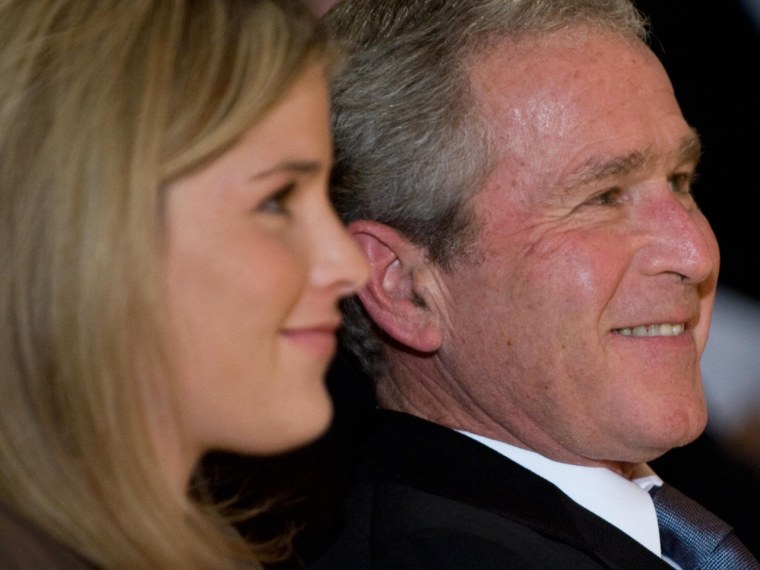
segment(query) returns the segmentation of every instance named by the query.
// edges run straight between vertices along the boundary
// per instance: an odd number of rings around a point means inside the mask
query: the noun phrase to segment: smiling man
[[[628,0],[387,0],[343,0],[326,18],[348,59],[333,88],[336,159],[334,198],[352,234],[370,259],[372,277],[347,312],[350,344],[374,379],[380,409],[363,447],[354,487],[346,500],[344,533],[316,564],[317,568],[669,568],[759,568],[746,549],[725,554],[732,533],[704,512],[693,533],[706,536],[708,529],[722,528],[713,544],[684,544],[664,522],[663,503],[671,494],[688,501],[658,478],[647,462],[698,437],[708,420],[698,364],[706,344],[719,267],[718,244],[690,189],[701,150],[698,136],[682,115],[665,71],[645,42],[645,25]]]

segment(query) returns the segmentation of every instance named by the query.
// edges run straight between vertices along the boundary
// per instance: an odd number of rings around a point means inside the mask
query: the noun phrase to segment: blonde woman
[[[355,291],[365,278],[366,264],[331,210],[325,189],[331,161],[326,78],[329,51],[313,30],[311,18],[296,3],[280,0],[2,0],[0,12],[0,407],[0,568],[211,569],[257,567],[257,555],[212,508],[196,503],[186,491],[197,460],[208,450],[220,449],[252,454],[277,452],[305,443],[324,431],[332,412],[322,376],[334,351],[339,299]]]

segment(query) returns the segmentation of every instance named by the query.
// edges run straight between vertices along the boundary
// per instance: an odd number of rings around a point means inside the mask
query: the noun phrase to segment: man
[[[345,0],[328,14],[326,23],[348,58],[335,82],[335,203],[371,262],[371,279],[348,310],[347,328],[352,346],[374,379],[380,410],[363,447],[355,484],[347,499],[343,532],[315,568],[642,568],[697,567],[690,546],[679,544],[664,530],[661,542],[654,500],[671,493],[645,463],[699,436],[707,420],[698,362],[707,338],[719,266],[717,242],[689,187],[701,151],[696,133],[683,119],[665,71],[644,42],[644,25],[628,0]],[[757,561],[744,551],[731,568],[758,568]],[[703,517],[703,530],[721,525]]]

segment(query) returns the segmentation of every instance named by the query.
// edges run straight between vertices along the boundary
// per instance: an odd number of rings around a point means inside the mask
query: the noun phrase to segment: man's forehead
[[[657,58],[642,41],[607,31],[566,30],[533,40],[520,40],[517,47],[511,42],[496,44],[474,61],[471,70],[473,99],[490,131],[491,141],[501,151],[511,150],[518,156],[535,158],[537,153],[549,156],[563,148],[565,164],[573,170],[576,178],[589,179],[643,166],[664,153],[688,160],[698,156],[698,139],[683,119],[668,77]],[[667,141],[662,141],[661,133],[667,133]]]
[[[465,67],[473,84],[475,93],[487,94],[496,90],[508,79],[518,91],[528,78],[534,82],[542,80],[549,83],[558,80],[560,76],[573,75],[577,68],[605,64],[613,51],[618,59],[622,57],[631,61],[638,60],[643,62],[656,57],[646,44],[638,38],[624,35],[616,31],[588,25],[578,25],[553,31],[494,40],[482,46],[465,59]]]

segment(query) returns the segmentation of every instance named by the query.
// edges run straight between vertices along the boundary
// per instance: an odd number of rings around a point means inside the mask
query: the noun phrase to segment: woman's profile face
[[[323,378],[336,346],[335,333],[340,324],[338,299],[355,291],[366,280],[366,262],[334,214],[326,192],[332,157],[327,90],[322,70],[315,66],[300,77],[283,97],[236,145],[205,167],[173,183],[167,190],[165,219],[167,236],[165,286],[168,307],[169,357],[179,392],[179,423],[176,435],[186,455],[194,460],[199,453],[211,448],[253,453],[277,452],[299,445],[319,435],[329,424],[332,408]]]

